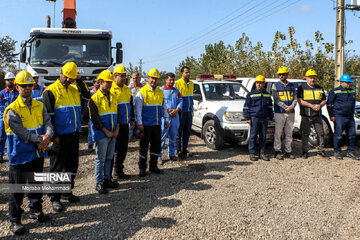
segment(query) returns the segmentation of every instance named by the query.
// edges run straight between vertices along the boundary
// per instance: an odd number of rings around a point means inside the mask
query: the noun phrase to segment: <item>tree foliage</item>
[[[5,37],[0,38],[0,68],[2,69],[13,63],[15,63],[16,54],[14,54],[15,49],[15,45],[17,42],[10,37],[9,36],[5,36]]]
[[[264,50],[263,44],[260,42],[253,44],[244,32],[234,45],[225,45],[223,41],[205,46],[205,51],[199,58],[187,57],[181,62],[176,70],[178,76],[182,66],[188,66],[191,70],[191,79],[195,79],[196,75],[201,73],[212,74],[235,74],[240,77],[254,77],[260,74],[268,78],[277,78],[277,71],[280,66],[286,66],[290,69],[289,78],[302,78],[310,67],[317,71],[319,82],[325,89],[329,90],[333,87],[333,83],[335,78],[334,44],[324,41],[323,34],[319,31],[315,31],[313,41],[308,40],[302,45],[295,39],[295,28],[290,26],[286,34],[277,31],[274,36],[274,40],[270,51]],[[351,74],[359,74],[360,66],[360,57],[349,51],[346,54],[346,73]],[[345,44],[351,44],[351,40]]]

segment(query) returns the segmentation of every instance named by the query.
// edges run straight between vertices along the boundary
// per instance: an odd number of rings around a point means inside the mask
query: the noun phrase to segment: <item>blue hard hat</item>
[[[353,82],[350,75],[346,74],[342,75],[340,78],[340,82],[347,82],[352,83]]]

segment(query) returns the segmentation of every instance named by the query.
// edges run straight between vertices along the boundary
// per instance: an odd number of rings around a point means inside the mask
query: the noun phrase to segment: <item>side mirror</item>
[[[119,64],[123,62],[123,54],[122,47],[122,43],[118,42],[117,44],[116,42],[116,63]]]
[[[24,39],[21,43],[20,57],[20,61],[21,63],[25,63],[26,61],[26,54],[27,56],[26,51],[26,42]]]
[[[201,94],[196,93],[194,94],[193,95],[193,99],[198,101],[202,101],[202,97]]]

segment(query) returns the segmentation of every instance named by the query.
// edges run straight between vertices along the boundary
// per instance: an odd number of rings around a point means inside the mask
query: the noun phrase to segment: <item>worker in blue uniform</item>
[[[342,138],[342,134],[344,130],[346,133],[347,152],[346,156],[352,159],[356,160],[360,160],[360,158],[355,155],[354,151],[356,135],[354,115],[355,110],[356,96],[356,92],[351,86],[352,80],[350,76],[345,74],[340,77],[340,86],[330,91],[327,102],[327,107],[331,121],[335,122],[334,123],[334,134],[333,138],[334,150],[334,154],[336,159],[342,160],[340,141]]]
[[[5,85],[6,87],[2,90],[0,92],[0,118],[1,116],[0,125],[0,163],[4,162],[3,158],[5,147],[6,139],[5,126],[4,128],[3,115],[4,111],[11,103],[15,101],[19,94],[14,84],[15,76],[12,72],[7,72],[4,79],[5,81]]]
[[[260,151],[259,156],[262,160],[269,161],[269,157],[265,154],[266,142],[266,137],[268,125],[272,123],[273,118],[272,101],[270,93],[267,93],[264,88],[265,84],[265,79],[262,75],[258,75],[255,80],[256,84],[256,88],[251,92],[247,95],[243,110],[244,116],[251,127],[250,130],[250,135],[248,147],[250,155],[250,160],[255,161],[259,160],[255,154],[255,145],[257,138],[258,133],[260,137],[259,144]]]
[[[32,90],[32,98],[38,101],[42,101],[42,95],[45,89],[43,86],[39,85],[38,80],[39,82],[39,76],[37,72],[36,71],[32,71],[31,74],[33,78],[34,82]]]
[[[162,124],[161,145],[161,149],[164,149],[167,137],[169,138],[168,145],[168,155],[170,160],[177,160],[177,157],[175,155],[175,151],[177,146],[177,142],[176,138],[177,136],[180,123],[179,120],[179,112],[181,111],[183,102],[181,95],[178,89],[174,87],[175,73],[166,73],[166,83],[162,88],[164,95],[164,101],[166,105],[167,111],[169,114],[169,128],[164,128],[165,119],[162,117]],[[162,165],[162,152],[161,150],[158,160],[158,164]]]

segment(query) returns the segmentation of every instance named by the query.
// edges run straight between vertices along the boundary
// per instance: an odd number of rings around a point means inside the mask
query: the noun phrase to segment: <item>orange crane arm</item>
[[[76,0],[63,0],[64,4],[63,11],[63,28],[76,28]]]

